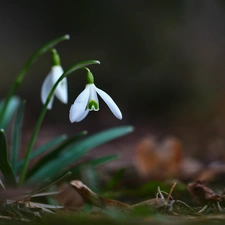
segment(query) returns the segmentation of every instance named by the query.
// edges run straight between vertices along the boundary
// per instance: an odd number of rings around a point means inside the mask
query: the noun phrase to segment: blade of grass
[[[35,194],[31,196],[32,198],[37,197],[43,196],[56,195],[62,192],[63,191],[54,191],[50,192],[44,192]]]
[[[33,197],[32,196],[45,190],[51,186],[57,183],[62,180],[71,175],[71,174],[70,170],[69,172],[65,173],[62,175],[58,176],[53,179],[53,181],[49,182],[47,182],[47,183],[43,185],[39,188],[31,193],[29,193],[29,197]]]
[[[85,61],[77,63],[73,65],[67,70],[63,73],[53,86],[51,90],[43,107],[36,124],[34,128],[33,132],[30,139],[26,153],[25,159],[20,178],[20,185],[21,187],[25,179],[29,162],[29,158],[32,150],[38,133],[42,122],[44,118],[45,114],[47,110],[47,107],[50,101],[51,97],[52,97],[57,86],[60,82],[62,80],[73,72],[80,69],[84,69],[87,66],[95,64],[100,64],[100,62],[96,60],[88,60],[90,61]]]
[[[55,146],[59,145],[61,142],[67,139],[67,135],[62,135],[50,141],[39,148],[33,151],[30,155],[29,161],[30,160],[31,160],[39,156],[43,153],[47,151]],[[18,161],[17,167],[17,171],[21,168],[24,162],[24,159],[19,162]]]
[[[12,168],[15,174],[17,174],[16,170],[17,166],[18,157],[19,153],[20,145],[21,138],[22,128],[23,117],[25,105],[25,101],[22,101],[16,115],[12,130],[12,135],[11,148],[11,152],[10,150],[11,156],[10,160],[12,167]]]
[[[69,176],[71,175],[71,174],[70,170],[69,172],[65,173],[62,175],[55,177],[54,177],[53,181],[49,182],[44,183],[46,184],[40,183],[42,184],[41,187],[40,187],[35,190],[31,192],[20,196],[17,200],[21,199],[22,201],[22,199],[34,197],[39,195],[40,197],[41,195],[42,194],[38,194],[57,183]]]
[[[23,80],[26,74],[32,65],[39,57],[48,52],[56,45],[62,41],[67,40],[69,39],[69,35],[64,35],[51,41],[46,44],[35,52],[29,59],[16,78],[9,92],[8,93],[2,109],[0,112],[0,127],[3,127],[2,124],[3,119],[6,113],[10,100],[15,93],[18,87],[19,87]]]
[[[9,126],[8,125],[12,118],[15,112],[19,106],[20,102],[20,98],[16,96],[12,96],[14,97],[11,97],[10,101],[9,101],[7,109],[5,113],[0,122],[0,128],[5,129]],[[2,112],[4,107],[5,103],[6,100],[4,100],[0,102],[0,113]]]
[[[16,186],[16,178],[13,172],[11,165],[9,164],[8,157],[8,153],[7,149],[6,138],[5,133],[3,129],[0,129],[0,169],[3,175],[4,175],[5,185],[8,186]]]
[[[98,133],[91,136],[69,147],[64,151],[55,159],[51,161],[50,161],[45,165],[43,166],[30,177],[28,181],[30,183],[34,183],[46,176],[46,171],[48,171],[48,175],[50,179],[54,174],[55,176],[55,171],[59,172],[66,168],[70,164],[75,162],[81,158],[86,152],[94,148],[95,147],[105,143],[114,139],[120,137],[133,131],[133,127],[131,126],[121,126],[123,127],[118,127],[109,129]]]

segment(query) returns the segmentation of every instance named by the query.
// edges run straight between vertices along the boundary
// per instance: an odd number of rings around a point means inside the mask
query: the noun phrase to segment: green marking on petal
[[[88,109],[91,110],[98,111],[99,109],[98,103],[96,101],[92,100],[90,101],[89,101],[88,105]]]

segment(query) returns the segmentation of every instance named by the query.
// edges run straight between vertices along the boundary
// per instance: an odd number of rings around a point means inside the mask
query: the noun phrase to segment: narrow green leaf
[[[49,150],[55,146],[59,145],[61,142],[67,139],[67,135],[62,135],[50,141],[39,148],[35,150],[30,155],[29,161],[30,160],[31,160],[39,156],[43,153],[44,153]],[[19,162],[18,161],[17,168],[17,172],[20,169],[24,162],[24,159]]]
[[[60,155],[61,151],[63,151],[70,145],[76,141],[83,136],[87,134],[87,131],[83,131],[66,140],[58,146],[52,150],[49,154],[45,155],[42,159],[40,159],[36,165],[28,172],[27,177],[28,178],[32,176],[33,176],[33,174],[45,165],[49,163],[49,161],[51,161],[59,157],[59,153]]]
[[[25,105],[25,101],[22,101],[16,115],[13,126],[12,131],[11,152],[10,150],[11,156],[10,160],[11,162],[12,168],[15,173],[16,174],[17,174],[17,170],[16,172],[17,167],[18,155],[19,155],[20,143],[21,139],[22,127],[23,117]]]
[[[100,157],[96,159],[91,160],[90,163],[92,166],[96,166],[100,165],[105,164],[112,161],[117,159],[121,157],[120,156],[119,154],[114,154],[112,155],[111,155]]]
[[[94,148],[95,147],[105,143],[114,139],[120,137],[133,131],[133,127],[131,126],[121,126],[123,127],[118,127],[103,131],[89,137],[67,148],[65,151],[61,152],[57,158],[51,161],[39,168],[39,170],[30,177],[28,181],[30,183],[34,183],[46,177],[46,171],[48,171],[48,177],[50,178],[55,175],[55,171],[59,172],[63,170],[72,163],[74,163],[78,160],[88,151]]]
[[[0,180],[0,187],[4,189],[5,189],[5,187],[1,179]]]
[[[8,104],[7,110],[6,111],[4,115],[4,118],[3,116],[1,121],[0,119],[0,128],[5,129],[7,128],[14,114],[19,106],[20,102],[20,98],[16,96],[12,96]],[[1,113],[4,107],[5,101],[6,100],[2,100],[0,103],[0,113]]]
[[[35,198],[33,197],[47,196],[52,195],[56,195],[60,193],[62,193],[62,191],[54,191],[50,192],[43,192],[35,194],[29,197]]]
[[[5,133],[3,129],[0,129],[0,169],[3,175],[4,175],[6,187],[7,185],[12,186],[16,186],[16,179],[11,166],[9,163],[8,158],[8,153],[7,149],[6,138]]]

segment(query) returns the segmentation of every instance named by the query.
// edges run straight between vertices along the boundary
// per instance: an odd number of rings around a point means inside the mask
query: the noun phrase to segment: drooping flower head
[[[122,119],[122,114],[120,110],[116,104],[113,100],[107,93],[100,89],[96,87],[94,83],[94,79],[93,75],[90,71],[90,70],[86,68],[87,70],[87,83],[84,90],[80,93],[74,102],[71,106],[69,114],[69,118],[72,124],[74,122],[79,122],[85,118],[88,115],[89,111],[98,111],[99,109],[99,103],[97,94],[101,95],[100,96],[105,102],[108,106],[112,112],[118,119]]]
[[[52,51],[53,52],[52,59],[52,67],[49,73],[46,77],[42,85],[41,92],[41,100],[44,105],[50,92],[53,86],[59,78],[63,73],[64,72],[60,62],[60,58],[58,54],[54,48]],[[56,96],[62,103],[67,104],[68,100],[68,91],[67,78],[63,78],[63,79],[58,85],[53,95],[50,100],[49,105],[48,103],[47,109],[51,109],[53,104],[54,96]]]

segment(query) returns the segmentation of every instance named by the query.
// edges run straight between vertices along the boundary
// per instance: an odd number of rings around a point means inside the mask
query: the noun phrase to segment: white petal
[[[87,105],[90,93],[90,88],[89,88],[86,86],[85,88],[79,95],[76,99],[73,105],[72,104],[70,110],[69,114],[69,118],[71,122],[71,123],[75,122],[82,117],[85,112]]]
[[[55,96],[63,103],[67,104],[68,100],[68,89],[67,78],[64,78],[57,86],[56,90],[55,91]],[[52,83],[55,84],[56,82],[60,77],[63,73],[63,69],[62,68],[59,64],[58,66],[53,66],[51,72],[52,70]]]
[[[122,119],[122,114],[120,110],[113,100],[107,93],[96,87],[95,88],[97,92],[105,102],[108,106],[112,112],[118,119]]]
[[[42,85],[41,90],[41,99],[43,104],[45,104],[46,101],[51,89],[53,85],[52,84],[52,73],[50,72],[45,79]],[[53,102],[54,98],[54,94],[50,100],[49,105],[48,103],[47,109],[49,109],[49,111],[52,107]]]
[[[81,117],[79,118],[77,118],[76,122],[80,122],[81,121],[88,115],[89,111],[90,110],[85,110]]]

